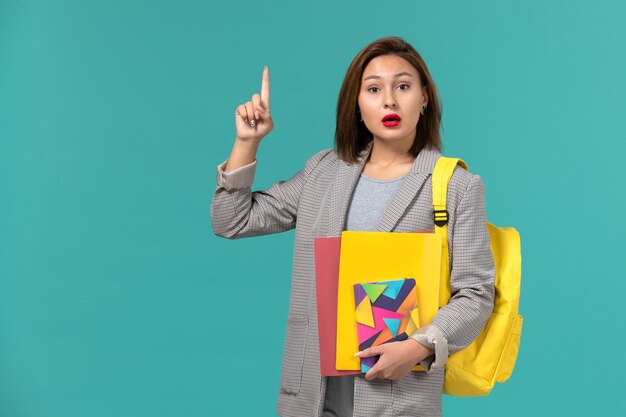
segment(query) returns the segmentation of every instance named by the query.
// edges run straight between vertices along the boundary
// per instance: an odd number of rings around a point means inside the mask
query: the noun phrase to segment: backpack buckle
[[[434,210],[434,224],[439,227],[442,227],[446,225],[448,221],[448,211],[446,210]]]

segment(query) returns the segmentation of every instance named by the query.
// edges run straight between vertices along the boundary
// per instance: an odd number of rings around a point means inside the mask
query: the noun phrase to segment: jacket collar
[[[377,231],[388,232],[392,231],[395,226],[427,179],[432,173],[436,162],[441,155],[435,148],[425,148],[420,151],[413,164],[388,206],[377,227]],[[347,210],[352,194],[372,149],[373,143],[372,141],[360,155],[357,163],[349,164],[340,159],[338,172],[331,194],[331,204],[332,210],[331,215],[329,235],[338,237],[345,228]]]

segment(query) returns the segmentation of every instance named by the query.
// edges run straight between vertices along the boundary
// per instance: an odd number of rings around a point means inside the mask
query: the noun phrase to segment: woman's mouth
[[[382,119],[382,124],[387,127],[394,127],[400,124],[401,118],[397,114],[393,113],[394,114],[389,114],[384,116]]]

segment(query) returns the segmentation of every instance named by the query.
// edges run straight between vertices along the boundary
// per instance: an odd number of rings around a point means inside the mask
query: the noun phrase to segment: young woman
[[[447,208],[449,212],[448,230],[452,299],[438,311],[431,323],[419,328],[408,340],[386,344],[359,352],[360,357],[380,355],[379,362],[363,376],[320,377],[315,290],[313,239],[322,236],[339,236],[343,230],[361,230],[397,232],[423,231],[434,228],[430,175],[439,156],[441,108],[436,87],[423,60],[413,47],[399,37],[386,37],[370,43],[355,57],[348,70],[339,94],[334,149],[325,149],[312,156],[301,170],[287,181],[279,181],[264,191],[251,191],[256,165],[256,153],[261,140],[274,126],[270,111],[270,71],[264,67],[261,94],[254,94],[251,100],[237,107],[235,115],[237,133],[230,157],[217,167],[217,186],[211,206],[212,225],[216,234],[228,238],[242,238],[296,229],[291,295],[280,387],[276,410],[280,416],[440,416],[445,363],[448,355],[468,346],[482,330],[493,308],[495,270],[489,242],[484,203],[484,187],[481,178],[457,167],[448,186]],[[411,366],[421,363],[427,372],[411,372]]]

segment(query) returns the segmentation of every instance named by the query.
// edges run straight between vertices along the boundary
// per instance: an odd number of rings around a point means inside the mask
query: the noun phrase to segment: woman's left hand
[[[360,358],[364,358],[377,355],[381,355],[379,359],[373,367],[364,375],[369,382],[375,378],[396,380],[400,379],[407,375],[415,364],[434,353],[434,351],[424,346],[420,343],[410,337],[409,339],[402,341],[388,343],[366,349],[354,355]]]

